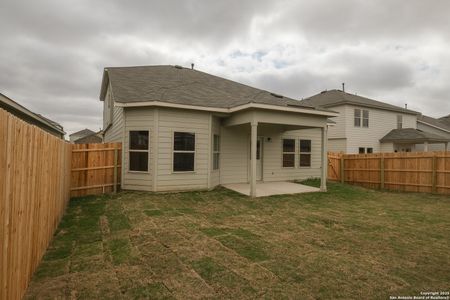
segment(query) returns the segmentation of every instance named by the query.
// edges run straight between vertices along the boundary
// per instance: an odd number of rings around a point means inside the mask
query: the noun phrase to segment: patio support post
[[[252,122],[251,123],[251,168],[250,173],[251,177],[250,188],[250,194],[251,198],[256,197],[256,165],[257,145],[257,129],[258,123],[254,121]]]
[[[321,149],[322,147],[321,155],[322,153],[321,166],[321,182],[320,187],[321,191],[322,191],[326,192],[327,190],[326,182],[327,178],[328,156],[327,149],[327,139],[328,141],[327,132],[327,126],[325,126],[321,128],[322,142]]]
[[[427,152],[428,150],[428,143],[426,140],[424,143],[424,152]]]

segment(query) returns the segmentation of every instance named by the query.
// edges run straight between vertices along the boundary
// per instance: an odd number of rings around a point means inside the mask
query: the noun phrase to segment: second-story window
[[[397,115],[397,129],[402,129],[403,123],[403,116],[401,115]]]
[[[362,126],[365,127],[369,127],[369,111],[367,110],[362,110]]]
[[[368,110],[354,109],[354,126],[357,127],[369,127],[369,112]]]

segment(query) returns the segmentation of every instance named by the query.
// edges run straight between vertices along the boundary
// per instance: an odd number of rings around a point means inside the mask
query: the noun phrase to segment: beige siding
[[[170,109],[159,109],[158,153],[157,180],[156,187],[157,191],[187,190],[196,189],[208,189],[208,171],[209,143],[210,131],[209,127],[210,117],[210,113],[197,111]],[[172,160],[173,158],[173,134],[175,131],[188,132],[195,132],[195,172],[190,172],[174,173]]]
[[[346,107],[345,105],[341,105],[339,106],[333,107],[330,109],[339,113],[338,117],[329,118],[333,121],[337,123],[329,127],[328,134],[329,139],[345,139],[346,135],[346,124],[345,120],[346,116]]]
[[[223,184],[248,182],[248,167],[249,135],[250,133],[248,123],[247,125],[228,127],[221,126],[221,138],[222,146],[221,144],[220,177],[220,183]]]
[[[265,136],[263,147],[263,181],[278,181],[304,179],[314,177],[320,177],[321,163],[321,128],[316,128],[314,129],[307,129],[273,133]],[[282,138],[291,138],[296,140],[296,149],[295,168],[282,168]],[[299,139],[307,139],[311,140],[312,149],[311,160],[311,167],[299,167],[299,157],[298,153],[299,145]],[[267,137],[271,137],[271,141],[268,141]]]
[[[345,114],[346,127],[345,131],[347,139],[347,153],[358,153],[358,147],[372,147],[374,152],[381,152],[381,146],[380,139],[393,129],[397,129],[397,117],[400,113],[377,109],[372,108],[368,108],[346,105]],[[354,126],[354,108],[367,109],[369,112],[369,127],[367,128]],[[416,128],[417,117],[415,115],[403,114],[403,128]]]
[[[123,142],[124,118],[123,107],[115,107],[112,98],[113,100],[110,87],[108,87],[105,98],[104,102],[103,121],[104,121],[103,126],[104,129],[108,128],[107,129],[104,135],[104,142]]]
[[[347,140],[344,138],[334,138],[328,140],[328,151],[335,152],[346,152],[347,146]]]
[[[213,155],[211,155],[211,159],[210,163],[211,167],[210,184],[210,188],[213,188],[220,184],[220,171],[221,165],[219,161],[219,170],[213,170]],[[212,126],[211,147],[211,151],[213,151],[213,138],[216,134],[220,136],[220,129],[221,123],[219,118],[214,116],[212,116]],[[219,142],[220,147],[222,147],[222,141]],[[219,154],[219,160],[220,158],[220,154]]]
[[[125,123],[123,145],[123,164],[122,189],[153,191],[153,165],[152,163],[155,158],[152,145],[155,143],[154,121],[154,109],[142,107],[143,108],[126,108],[124,112],[125,118]],[[149,156],[149,168],[148,172],[139,172],[129,171],[129,132],[134,130],[149,130],[150,149],[151,149]]]
[[[381,143],[380,148],[380,152],[394,152],[394,147],[393,143]]]

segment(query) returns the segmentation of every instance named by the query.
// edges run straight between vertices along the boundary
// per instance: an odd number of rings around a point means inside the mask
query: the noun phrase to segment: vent
[[[273,93],[269,93],[273,96],[279,98],[283,98],[283,96],[278,94]]]
[[[175,65],[174,67],[178,69],[183,69],[183,67],[179,65]]]

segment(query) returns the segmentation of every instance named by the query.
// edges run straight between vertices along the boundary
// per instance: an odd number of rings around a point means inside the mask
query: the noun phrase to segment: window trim
[[[212,150],[212,172],[218,172],[220,169],[220,164],[221,166],[220,159],[221,155],[220,154],[221,138],[220,134],[217,134],[213,133]],[[218,157],[218,168],[214,168],[214,158],[217,153]],[[216,135],[218,138],[218,150],[215,150],[214,144]]]
[[[369,110],[363,110],[365,109],[361,110],[361,127],[364,128],[369,128],[370,124],[369,121],[370,117],[370,113]],[[367,118],[364,117],[364,112],[367,112]],[[364,121],[367,120],[367,126],[364,126]]]
[[[362,110],[358,108],[354,108],[354,127],[361,127],[362,123]],[[359,125],[356,124],[356,120],[358,119],[359,121]],[[359,112],[357,115],[356,112],[359,111]]]
[[[296,167],[296,158],[297,154],[296,139],[297,138],[283,137],[281,139],[281,167],[284,169],[295,169]],[[286,154],[293,154],[294,156],[294,165],[291,167],[285,167],[284,164],[284,155]],[[284,149],[284,140],[294,140],[294,151],[292,152],[285,152]]]
[[[403,115],[399,114],[397,116],[397,129],[402,129],[403,127]]]
[[[130,129],[132,130],[127,130],[128,141],[127,146],[128,153],[127,154],[128,161],[127,162],[128,166],[127,167],[127,173],[145,174],[149,174],[151,170],[150,161],[151,142],[150,138],[151,138],[150,130],[148,129]],[[147,150],[143,149],[134,149],[134,150],[130,148],[130,141],[131,143],[130,136],[130,132],[132,132],[133,131],[147,131],[148,133],[148,148]],[[130,170],[130,152],[138,152],[143,153],[147,152],[148,153],[147,166],[147,171]]]
[[[171,147],[172,151],[171,150],[172,155],[171,164],[172,164],[171,173],[174,174],[196,173],[196,133],[192,131],[173,130],[172,133],[172,143]],[[175,171],[174,168],[174,161],[175,153],[193,153],[194,155],[193,170],[185,171]],[[176,131],[178,133],[186,133],[193,134],[194,136],[194,150],[176,150],[174,149],[175,145],[175,135]]]
[[[302,169],[312,168],[312,155],[313,151],[312,146],[312,139],[305,139],[299,138],[299,143],[298,147],[299,155],[298,154],[299,159],[298,163],[298,167]],[[309,154],[310,156],[309,166],[301,166],[301,155],[303,154]],[[301,149],[301,142],[302,140],[309,141],[310,143],[310,151],[308,152],[302,152]]]
[[[358,147],[358,154],[366,154],[366,148],[364,147]],[[363,152],[361,152],[361,150],[362,148]]]
[[[366,147],[366,154],[373,154],[374,152],[373,151],[373,147]],[[369,151],[370,148],[370,153]]]

